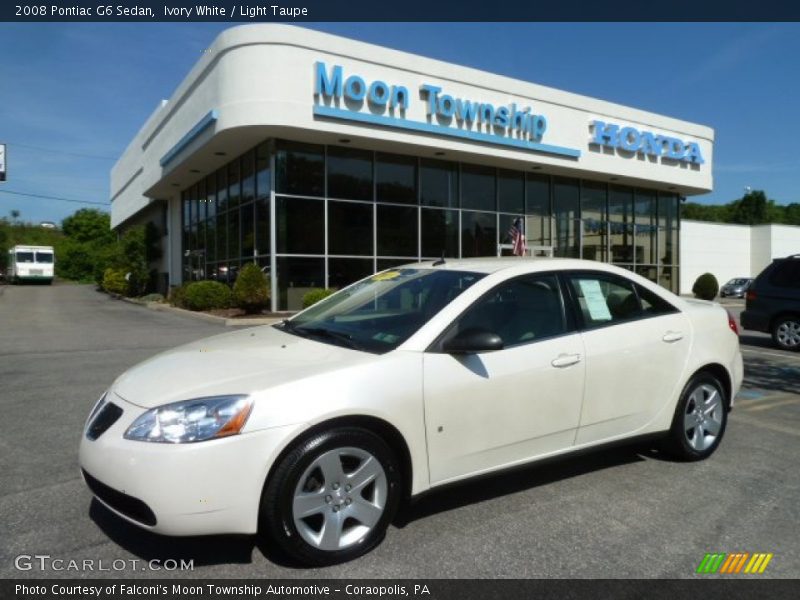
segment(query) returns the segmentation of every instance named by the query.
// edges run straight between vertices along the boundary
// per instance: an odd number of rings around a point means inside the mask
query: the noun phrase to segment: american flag
[[[521,217],[517,217],[508,231],[508,236],[509,236],[513,245],[513,254],[517,256],[524,256],[526,249],[525,237],[523,227],[523,222]]]

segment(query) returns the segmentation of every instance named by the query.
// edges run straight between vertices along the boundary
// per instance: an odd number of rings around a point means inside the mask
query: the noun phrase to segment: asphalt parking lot
[[[178,539],[155,536],[123,522],[94,501],[78,474],[77,452],[82,426],[92,404],[120,372],[161,350],[224,331],[224,327],[169,313],[157,312],[109,298],[89,286],[58,285],[50,286],[0,287],[0,577],[125,577],[448,578],[484,577],[673,578],[698,577],[694,571],[707,552],[767,552],[775,554],[763,577],[798,577],[800,573],[800,468],[800,355],[775,349],[767,336],[743,333],[741,339],[747,377],[720,449],[707,461],[689,464],[671,462],[645,446],[612,449],[476,481],[431,494],[403,514],[377,550],[354,562],[326,569],[306,570],[291,567],[255,538],[222,536]],[[15,556],[48,555],[53,558],[119,565],[126,561],[123,570],[96,572],[16,570]],[[192,572],[142,571],[145,560],[193,560]],[[737,315],[743,301],[724,302]]]

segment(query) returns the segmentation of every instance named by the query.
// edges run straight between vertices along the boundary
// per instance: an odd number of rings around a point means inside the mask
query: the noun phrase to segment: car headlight
[[[126,439],[140,441],[174,443],[196,442],[238,434],[245,424],[252,408],[252,400],[246,395],[232,395],[201,398],[173,403],[152,409],[137,418],[124,435]]]

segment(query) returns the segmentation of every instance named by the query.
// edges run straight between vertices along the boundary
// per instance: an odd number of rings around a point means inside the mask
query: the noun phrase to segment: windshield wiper
[[[328,329],[321,327],[312,327],[294,326],[290,331],[302,335],[307,334],[313,336],[321,337],[336,341],[350,348],[358,350],[363,350],[363,346],[354,340],[351,335],[343,332]]]

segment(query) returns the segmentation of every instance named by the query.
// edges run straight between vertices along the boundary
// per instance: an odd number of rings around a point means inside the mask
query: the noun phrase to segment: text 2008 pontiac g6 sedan
[[[664,449],[682,460],[704,459],[714,452],[724,435],[727,415],[742,380],[742,363],[735,321],[717,304],[682,299],[637,275],[609,265],[580,260],[512,258],[420,263],[381,272],[342,290],[283,323],[224,334],[167,351],[136,366],[118,378],[91,411],[79,449],[84,478],[96,497],[112,511],[145,529],[173,535],[259,532],[304,564],[330,564],[360,556],[379,543],[401,500],[447,483],[565,453],[647,434],[662,435]]]

